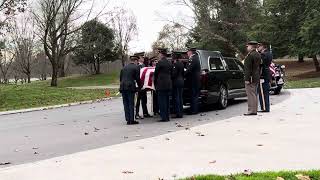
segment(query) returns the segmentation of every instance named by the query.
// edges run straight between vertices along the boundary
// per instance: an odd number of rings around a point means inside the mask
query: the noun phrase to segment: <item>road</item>
[[[159,123],[157,118],[146,119],[142,120],[140,125],[134,126],[129,126],[125,125],[122,103],[122,99],[114,99],[112,100],[96,103],[49,110],[18,114],[0,116],[0,163],[7,162],[11,163],[9,166],[42,160],[74,153],[127,142],[165,134],[169,132],[182,130],[186,127],[192,127],[241,115],[246,111],[246,104],[244,100],[240,100],[236,101],[225,110],[217,110],[213,108],[206,108],[207,110],[198,115],[191,116],[187,116],[183,119],[176,120],[166,123]],[[272,96],[270,101],[274,104],[280,103],[290,97],[290,93],[285,91],[281,96]],[[0,168],[6,167],[2,165]]]

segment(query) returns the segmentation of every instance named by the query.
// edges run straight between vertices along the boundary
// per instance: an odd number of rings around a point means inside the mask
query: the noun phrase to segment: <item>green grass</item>
[[[59,79],[58,84],[59,87],[49,87],[50,81],[34,82],[29,84],[19,85],[0,85],[0,111],[16,110],[21,109],[38,107],[65,104],[82,101],[93,100],[100,99],[105,97],[105,90],[78,90],[65,88],[65,87],[86,86],[107,85],[113,83],[117,81],[118,77],[117,73],[109,75],[102,74],[93,76],[73,77]],[[111,96],[115,96],[118,90],[114,89],[115,90],[111,90]]]
[[[73,76],[64,78],[60,78],[58,81],[58,87],[75,87],[94,86],[101,86],[113,84],[117,84],[119,80],[119,73],[117,72],[109,74],[90,75],[86,76]],[[46,81],[44,81],[40,82],[40,81],[33,83],[50,85],[50,80]]]
[[[289,89],[306,88],[315,88],[320,87],[320,77],[316,78],[312,78],[308,79],[298,80],[287,81],[286,84],[286,88]]]
[[[242,174],[226,176],[211,175],[197,176],[184,179],[185,180],[275,180],[278,178],[276,177],[281,177],[286,180],[300,180],[295,176],[300,174],[304,176],[308,176],[312,180],[320,180],[320,171],[312,170],[314,171],[290,171],[274,172],[256,173],[252,173],[250,176]]]

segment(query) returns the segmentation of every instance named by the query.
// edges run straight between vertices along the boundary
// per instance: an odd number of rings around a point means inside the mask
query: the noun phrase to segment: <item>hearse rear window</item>
[[[224,67],[222,62],[220,58],[218,57],[210,57],[209,60],[210,70],[224,70]]]

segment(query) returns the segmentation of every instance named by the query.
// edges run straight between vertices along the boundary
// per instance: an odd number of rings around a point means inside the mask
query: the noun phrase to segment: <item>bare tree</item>
[[[167,23],[159,33],[157,40],[153,44],[153,49],[160,47],[166,47],[171,49],[172,50],[182,49],[185,48],[188,37],[188,32],[184,27],[177,23],[172,25],[168,24]]]
[[[39,8],[39,12],[35,12],[35,17],[40,34],[40,37],[43,44],[45,53],[51,63],[52,67],[52,75],[51,86],[57,86],[57,80],[58,76],[59,68],[63,62],[65,56],[76,48],[75,41],[72,37],[79,29],[74,27],[72,23],[78,18],[74,17],[81,4],[85,1],[81,0],[43,0],[38,2],[40,7]]]
[[[137,29],[137,23],[136,16],[130,11],[123,8],[118,8],[118,9],[114,11],[114,14],[111,20],[111,22],[115,32],[115,37],[116,45],[118,52],[120,58],[122,62],[122,66],[125,66],[125,62],[127,58],[129,48],[129,44],[137,34],[138,30]]]
[[[40,80],[47,80],[47,78],[50,74],[50,69],[52,69],[50,65],[50,62],[47,57],[45,53],[44,52],[40,52],[35,55],[35,56],[33,64],[34,64],[34,71],[35,76],[38,76]]]
[[[14,54],[13,54],[6,48],[2,48],[0,54],[0,72],[2,77],[2,81],[0,77],[0,83],[9,83],[9,76],[8,78],[9,73],[9,69],[10,69],[14,59]]]
[[[33,19],[27,14],[25,14],[22,18],[15,20],[11,28],[13,45],[14,45],[15,61],[15,65],[19,66],[18,67],[14,67],[23,74],[24,74],[27,79],[27,82],[30,83],[31,81],[32,58],[34,54],[35,40],[35,25]]]

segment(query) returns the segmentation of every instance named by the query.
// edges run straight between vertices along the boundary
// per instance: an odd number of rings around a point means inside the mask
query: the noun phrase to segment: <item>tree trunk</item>
[[[52,73],[51,86],[53,87],[57,87],[57,83],[58,73],[58,69],[59,69],[56,64],[53,63],[52,66]]]
[[[299,63],[303,63],[304,61],[304,56],[301,54],[299,54],[298,57],[298,61]]]
[[[59,73],[59,77],[65,77],[65,67],[64,58],[61,59],[63,59],[61,63],[60,62]]]
[[[27,76],[27,82],[30,83],[31,83],[31,76],[30,72]]]
[[[313,59],[316,71],[316,72],[320,72],[320,67],[319,62],[317,58],[317,55],[313,55],[312,59],[313,57]]]
[[[96,74],[100,74],[100,61],[101,60],[97,59],[96,72]]]

